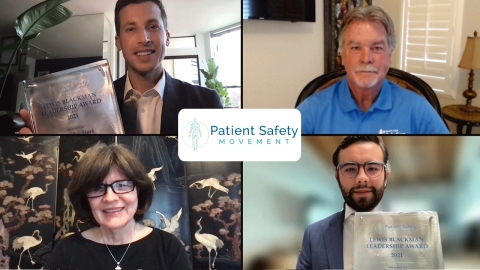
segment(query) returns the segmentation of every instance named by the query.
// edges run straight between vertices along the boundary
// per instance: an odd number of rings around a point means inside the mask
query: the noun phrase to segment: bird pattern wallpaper
[[[0,207],[0,269],[30,269],[41,268],[55,244],[64,237],[87,229],[87,225],[76,217],[67,192],[68,184],[75,170],[75,166],[89,148],[98,142],[122,144],[132,151],[143,164],[155,190],[154,200],[142,223],[146,225],[159,228],[173,234],[181,241],[190,257],[195,269],[241,269],[241,162],[184,162],[179,159],[177,138],[172,136],[31,136],[29,137],[1,137],[0,142],[0,197],[4,201]]]
[[[29,136],[27,137],[2,137],[0,141],[0,198],[2,202],[0,206],[0,269],[40,268],[51,250],[52,238],[54,231],[55,195],[57,179],[59,136]]]
[[[188,193],[190,209],[190,222],[193,244],[194,268],[201,269],[241,269],[241,264],[242,214],[241,185],[242,179],[241,170],[241,162],[185,162],[186,176],[189,189]]]

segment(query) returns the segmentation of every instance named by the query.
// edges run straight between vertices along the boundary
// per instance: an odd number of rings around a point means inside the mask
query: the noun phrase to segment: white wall
[[[402,41],[400,37],[402,32],[402,13],[403,1],[379,0],[373,0],[371,5],[376,5],[381,7],[389,14],[393,21],[396,34],[396,49],[393,51],[391,60],[391,67],[400,68],[400,57],[401,45],[400,47]]]
[[[293,108],[300,92],[307,83],[324,72],[324,45],[323,0],[316,0],[316,23],[296,22],[248,20],[243,20],[243,100],[244,108]]]

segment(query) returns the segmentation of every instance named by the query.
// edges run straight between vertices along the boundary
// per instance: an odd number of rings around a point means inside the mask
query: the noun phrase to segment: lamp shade
[[[458,67],[466,69],[480,69],[480,37],[477,37],[477,33],[475,30],[475,33],[474,37],[467,37],[467,41],[463,56],[458,66]]]

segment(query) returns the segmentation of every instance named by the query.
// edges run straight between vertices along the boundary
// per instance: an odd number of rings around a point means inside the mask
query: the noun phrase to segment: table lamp
[[[474,37],[467,37],[467,41],[463,56],[460,63],[458,67],[466,69],[470,69],[469,77],[468,82],[468,89],[463,92],[463,96],[467,99],[466,105],[460,108],[461,110],[469,112],[480,112],[480,108],[475,107],[471,105],[472,100],[477,96],[476,92],[471,88],[473,88],[474,74],[473,70],[480,69],[480,37],[477,37],[477,31],[474,32]]]

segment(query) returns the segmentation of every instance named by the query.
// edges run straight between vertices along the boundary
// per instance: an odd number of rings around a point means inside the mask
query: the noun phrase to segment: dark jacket
[[[297,263],[296,269],[343,269],[343,226],[345,213],[345,209],[319,221],[308,226],[304,234],[301,250]]]
[[[167,72],[165,72],[166,80],[164,95],[162,98],[163,104],[161,118],[161,129],[160,134],[165,135],[177,135],[178,131],[178,114],[181,109],[188,108],[196,109],[201,108],[223,108],[220,98],[216,91],[203,87],[187,83],[171,77]],[[123,110],[123,102],[126,79],[126,75],[113,82],[119,107],[122,114],[122,119],[125,131],[125,134],[132,134],[136,133],[136,127],[132,124],[128,123],[136,123],[136,115],[124,115]]]

